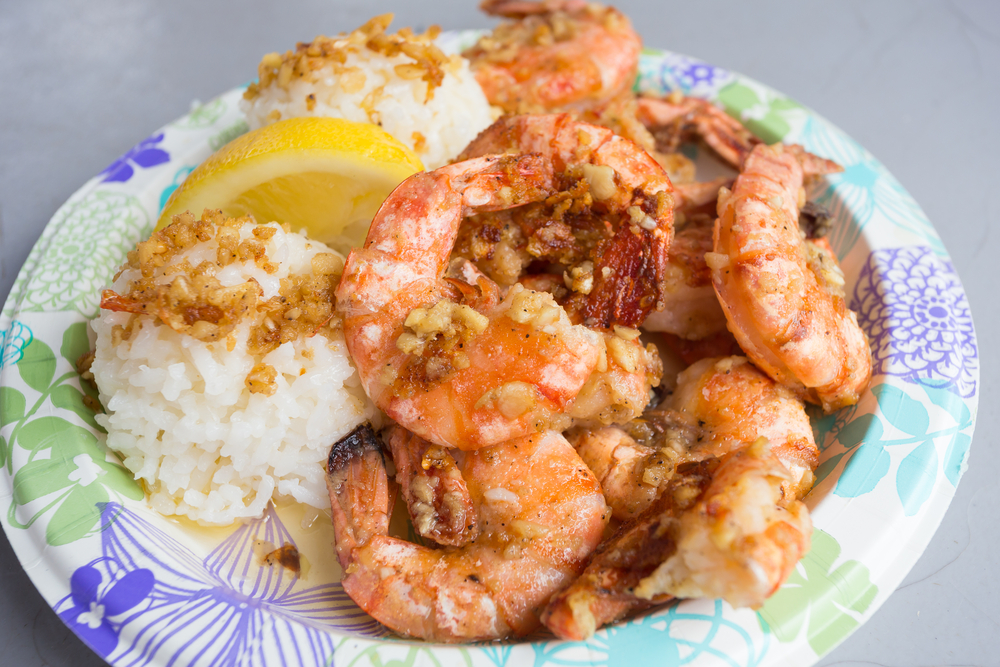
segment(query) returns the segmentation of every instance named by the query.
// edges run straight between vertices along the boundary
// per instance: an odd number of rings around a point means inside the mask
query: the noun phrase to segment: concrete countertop
[[[672,1],[624,0],[617,5],[632,17],[646,44],[689,54],[764,82],[820,113],[873,153],[896,176],[934,222],[963,281],[975,318],[981,361],[980,413],[967,470],[939,530],[904,582],[868,622],[819,663],[824,666],[1000,665],[1000,521],[1000,459],[992,437],[1000,425],[993,401],[998,398],[1000,367],[992,347],[1000,341],[1000,312],[994,254],[1000,254],[1000,198],[995,193],[1000,145],[1000,2],[981,1],[847,1],[839,3],[743,2],[680,3]],[[176,0],[169,3],[142,3],[123,0],[68,0],[61,2],[2,3],[0,15],[0,294],[5,298],[20,267],[51,215],[76,189],[153,130],[186,113],[193,100],[205,100],[253,78],[261,54],[288,49],[294,42],[355,27],[377,13],[397,11],[396,26],[440,24],[445,30],[491,26],[472,2],[403,3],[398,0],[297,0],[293,2]],[[0,539],[0,664],[23,667],[104,665],[57,618],[33,587],[4,537]]]

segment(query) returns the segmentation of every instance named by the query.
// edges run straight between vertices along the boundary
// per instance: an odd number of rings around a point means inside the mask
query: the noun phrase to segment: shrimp
[[[649,314],[643,326],[646,330],[670,333],[688,340],[700,340],[726,331],[726,318],[713,287],[711,272],[705,260],[705,253],[712,250],[714,221],[707,218],[696,218],[676,232],[669,250],[664,293],[664,309]]]
[[[712,270],[713,285],[725,312],[729,327],[748,356],[772,378],[795,389],[809,401],[820,404],[826,412],[856,403],[871,377],[871,354],[868,341],[858,324],[856,314],[848,309],[844,298],[844,277],[825,239],[804,240],[798,222],[803,179],[802,150],[793,147],[757,145],[749,155],[731,193],[720,196],[714,236],[714,253],[706,257]]]
[[[503,23],[463,54],[471,61],[472,69],[489,102],[500,107],[507,113],[537,113],[599,109],[617,98],[628,95],[637,73],[641,41],[624,15],[612,8],[575,0],[549,0],[539,3],[520,0],[487,0],[480,5],[486,12],[516,20]]]
[[[596,429],[576,427],[567,432],[566,437],[598,479],[614,518],[623,521],[637,518],[656,502],[673,476],[675,468],[684,461],[691,443],[696,439],[698,431],[696,424],[684,415],[668,410],[648,411],[640,418],[623,425],[609,426]]]
[[[655,136],[657,149],[668,154],[676,152],[680,144],[696,137],[700,138],[733,168],[740,170],[752,150],[763,142],[737,120],[709,101],[673,93],[666,98],[640,97],[637,101],[637,117]],[[790,145],[785,149],[797,155],[806,178],[842,171],[841,167],[832,161],[809,153],[800,146]]]
[[[473,70],[490,103],[510,114],[568,112],[583,121],[603,126],[642,147],[661,164],[674,184],[694,181],[694,163],[680,152],[666,154],[656,151],[656,139],[639,119],[636,99],[631,90],[637,74],[642,41],[623,15],[615,9],[579,0],[547,0],[541,3],[522,0],[488,0],[481,5],[486,12],[515,20],[502,24],[463,54],[471,60]]]
[[[630,611],[675,597],[722,597],[735,606],[759,606],[781,583],[808,548],[811,525],[802,498],[812,486],[819,454],[803,404],[789,389],[774,382],[742,357],[701,360],[680,374],[677,391],[660,406],[623,427],[610,427],[588,434],[570,433],[570,438],[587,465],[598,475],[608,503],[617,518],[640,515],[622,526],[617,534],[601,546],[581,578],[553,598],[543,616],[544,623],[560,637],[579,639]]]
[[[735,119],[727,115],[723,110],[709,102],[698,98],[673,94],[665,98],[639,97],[637,114],[639,119],[653,134],[657,141],[658,150],[668,153],[675,153],[681,143],[689,141],[695,136],[702,138],[721,158],[738,170],[752,148],[762,142]]]
[[[724,457],[696,505],[681,514],[676,532],[676,551],[633,589],[637,598],[649,600],[666,595],[683,598],[722,598],[735,607],[758,607],[781,586],[800,559],[809,549],[812,525],[806,506],[799,500],[788,501],[782,490],[790,475],[778,456],[769,451],[767,439],[761,438],[751,446]]]
[[[636,328],[652,310],[663,308],[662,286],[673,229],[673,187],[660,166],[641,148],[604,128],[573,120],[568,114],[503,117],[473,140],[460,157],[464,159],[491,153],[537,153],[552,161],[560,192],[541,204],[510,212],[512,216],[493,221],[487,216],[464,230],[465,241],[460,247],[472,261],[486,260],[501,252],[507,256],[516,255],[501,280],[511,281],[532,262],[550,262],[563,266],[566,286],[573,292],[571,308],[579,311],[581,320],[589,326],[609,328],[616,324]]]
[[[541,614],[542,623],[560,639],[580,641],[589,637],[600,628],[633,612],[671,600],[673,596],[666,594],[644,599],[634,595],[634,589],[676,551],[676,539],[673,529],[677,522],[676,516],[692,505],[710,481],[713,461],[696,464],[681,464],[660,494],[640,517],[621,526],[615,534],[599,546],[583,574],[552,597]]]
[[[622,383],[622,390],[642,389],[627,402],[637,408],[619,419],[628,420],[648,401],[650,369],[639,366],[653,355],[608,354],[602,334],[572,322],[550,295],[514,285],[503,295],[498,286],[467,263],[457,262],[455,275],[445,275],[449,258],[464,212],[508,207],[543,198],[552,192],[552,161],[536,156],[485,156],[410,177],[386,200],[373,221],[364,248],[352,250],[336,293],[337,308],[343,317],[346,342],[368,396],[396,422],[437,445],[470,450],[553,428],[564,429],[572,418],[564,413],[594,373],[607,372],[609,366],[634,361],[624,372],[640,382]]]
[[[343,315],[346,342],[368,396],[395,421],[432,442],[449,447],[472,448],[493,444],[543,429],[577,393],[599,362],[599,335],[583,327],[571,325],[560,308],[546,295],[512,288],[501,302],[499,290],[483,276],[461,290],[444,273],[463,212],[469,209],[510,206],[544,194],[550,186],[545,162],[536,157],[486,157],[411,176],[386,199],[373,221],[364,247],[351,252],[336,294],[338,311]],[[480,294],[471,307],[462,302],[468,290]]]
[[[333,446],[327,468],[327,482],[330,493],[338,559],[346,574],[341,582],[346,593],[367,613],[400,634],[441,642],[487,640],[527,634],[539,626],[537,611],[549,597],[579,574],[602,535],[609,514],[596,480],[562,436],[554,432],[537,434],[459,456],[457,462],[478,512],[479,535],[464,546],[432,549],[387,536],[391,492],[381,451],[372,429],[363,428]]]
[[[789,495],[803,495],[812,484],[811,471],[819,461],[811,426],[802,403],[790,389],[776,383],[741,356],[699,360],[680,374],[675,391],[657,407],[646,411],[641,417],[622,425],[597,429],[575,428],[567,433],[568,439],[598,478],[616,518],[630,519],[645,511],[657,496],[674,468],[682,462],[722,457],[761,437],[774,444],[781,443],[780,454],[794,481],[783,489]]]

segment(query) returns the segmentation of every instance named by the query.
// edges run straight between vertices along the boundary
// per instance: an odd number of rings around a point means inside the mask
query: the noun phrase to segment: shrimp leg
[[[396,469],[396,478],[407,506],[414,529],[421,536],[442,545],[461,546],[475,539],[479,530],[475,508],[464,479],[450,450],[430,443],[399,427],[392,427],[386,437]]]

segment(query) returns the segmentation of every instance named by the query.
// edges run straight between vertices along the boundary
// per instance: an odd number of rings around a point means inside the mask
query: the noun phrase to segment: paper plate
[[[310,523],[296,506],[271,510],[263,520],[212,531],[157,515],[145,505],[141,488],[106,449],[73,364],[89,346],[86,322],[97,314],[100,293],[134,244],[150,232],[167,197],[202,159],[247,129],[237,106],[242,90],[228,92],[145,139],[76,192],[51,220],[21,271],[0,316],[2,367],[0,374],[0,491],[3,527],[24,568],[60,619],[112,665],[350,665],[361,664],[492,665],[806,665],[814,663],[870,617],[902,580],[930,540],[952,498],[965,465],[976,416],[979,366],[972,319],[961,283],[931,223],[898,182],[867,151],[815,113],[762,84],[688,57],[661,51],[643,53],[638,88],[661,92],[675,89],[718,102],[764,140],[798,143],[845,166],[845,172],[829,177],[810,195],[833,212],[832,242],[847,276],[848,298],[872,344],[875,375],[859,404],[829,416],[813,415],[822,455],[816,487],[807,499],[815,526],[811,550],[783,587],[759,610],[735,610],[720,601],[690,601],[670,605],[602,630],[585,642],[562,642],[543,634],[518,642],[447,646],[397,639],[353,605],[324,563],[335,560],[327,518]],[[313,566],[301,580],[282,569],[261,566],[254,547],[261,540],[275,544],[294,542]],[[475,33],[445,35],[452,47]]]

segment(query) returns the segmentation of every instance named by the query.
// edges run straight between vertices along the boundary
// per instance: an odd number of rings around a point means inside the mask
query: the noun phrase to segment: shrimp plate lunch
[[[254,85],[227,93],[160,130],[74,194],[50,222],[4,306],[0,445],[10,506],[2,522],[12,545],[49,604],[91,648],[111,664],[384,664],[391,660],[484,665],[607,665],[631,658],[669,665],[812,665],[874,613],[904,577],[935,532],[964,469],[978,402],[978,352],[964,290],[931,223],[883,166],[829,122],[762,84],[687,56],[644,48],[626,16],[586,2],[490,0],[482,8],[505,19],[493,32],[390,34],[388,17],[263,58]],[[193,187],[188,174],[230,139],[273,133],[300,115],[382,125],[381,154],[408,166],[371,206],[372,224],[359,237],[353,219],[330,227],[253,218],[253,208],[194,211],[156,221]]]

